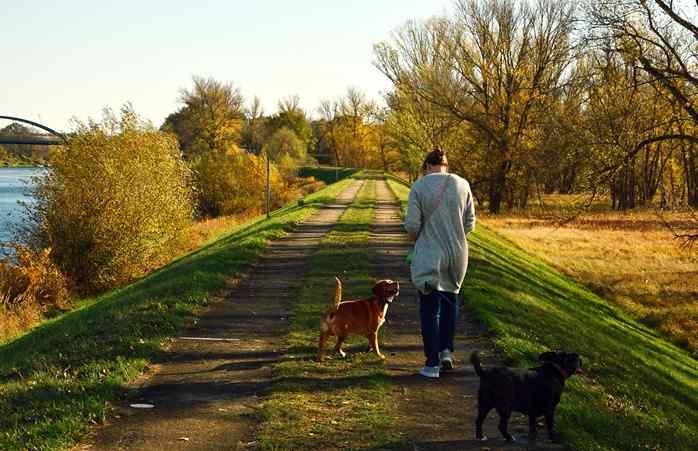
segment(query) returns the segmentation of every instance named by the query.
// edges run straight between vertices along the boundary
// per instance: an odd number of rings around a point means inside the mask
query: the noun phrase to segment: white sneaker
[[[430,378],[439,378],[439,374],[440,368],[437,366],[429,367],[431,366],[425,366],[420,369],[419,374],[425,377]]]
[[[441,368],[445,370],[450,370],[454,368],[454,363],[453,356],[450,350],[449,349],[445,349],[439,353],[439,355],[441,363]]]

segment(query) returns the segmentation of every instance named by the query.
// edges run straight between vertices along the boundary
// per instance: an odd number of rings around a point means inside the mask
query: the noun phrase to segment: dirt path
[[[363,182],[357,181],[339,195],[335,204],[327,206],[297,227],[296,231],[279,240],[272,242],[250,270],[250,275],[210,308],[191,329],[184,332],[169,348],[166,358],[118,409],[111,423],[95,431],[79,449],[138,450],[229,450],[247,447],[255,423],[250,416],[270,385],[271,367],[283,354],[281,340],[287,332],[289,315],[312,254],[320,241],[336,222],[358,191]],[[134,403],[154,404],[153,409],[135,409],[128,406]]]
[[[371,233],[371,252],[375,267],[376,277],[397,279],[400,283],[401,294],[397,301],[391,305],[384,331],[383,348],[388,355],[387,368],[394,377],[395,388],[394,398],[400,408],[396,426],[405,434],[405,443],[398,444],[392,449],[427,450],[489,450],[527,448],[524,444],[506,445],[497,429],[497,416],[493,411],[485,423],[485,433],[490,439],[484,442],[474,440],[474,424],[477,413],[477,390],[479,380],[469,362],[469,355],[474,349],[483,353],[483,365],[498,365],[491,342],[483,336],[484,329],[473,320],[466,303],[459,320],[455,345],[456,367],[453,371],[441,374],[440,379],[427,379],[418,375],[418,371],[425,361],[420,332],[417,292],[409,280],[409,268],[405,260],[410,244],[401,226],[402,222],[398,202],[383,180],[377,182],[376,191],[378,205]],[[510,422],[510,432],[524,441],[528,429],[525,417],[514,415]],[[547,442],[541,437],[536,449],[564,449]]]

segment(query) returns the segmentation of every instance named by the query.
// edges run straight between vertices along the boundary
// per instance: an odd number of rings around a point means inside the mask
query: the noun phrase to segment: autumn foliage
[[[34,251],[24,246],[14,245],[14,256],[0,258],[0,341],[10,336],[14,333],[36,322],[39,317],[48,312],[69,308],[69,299],[67,287],[67,282],[57,266],[51,259],[51,250]]]
[[[263,160],[252,155],[239,152],[224,153],[220,152],[208,152],[193,162],[195,194],[200,216],[205,217],[214,217],[226,215],[241,214],[252,215],[260,212],[263,206],[265,189],[265,168]],[[272,177],[273,182],[278,182],[278,175],[275,170]]]
[[[163,133],[144,123],[127,106],[118,117],[107,111],[102,122],[78,123],[69,145],[52,153],[50,171],[38,179],[34,194],[35,204],[29,206],[30,223],[24,240],[34,249],[52,249],[51,258],[79,292],[97,292],[125,283],[167,260],[178,247],[177,243],[192,221],[192,199],[189,185],[190,171],[182,159],[176,141],[171,135]]]

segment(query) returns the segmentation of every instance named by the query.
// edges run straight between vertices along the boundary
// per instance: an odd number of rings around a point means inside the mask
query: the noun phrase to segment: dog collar
[[[566,371],[560,366],[557,363],[553,362],[547,362],[554,366],[563,379],[563,381],[567,379],[569,377]]]

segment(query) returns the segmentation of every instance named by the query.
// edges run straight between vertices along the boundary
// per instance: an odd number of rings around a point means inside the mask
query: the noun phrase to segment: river
[[[30,185],[32,176],[39,174],[42,169],[36,168],[0,168],[0,242],[12,239],[12,225],[20,222],[23,218],[23,207],[17,202],[31,202],[31,197],[26,195],[27,189]]]

